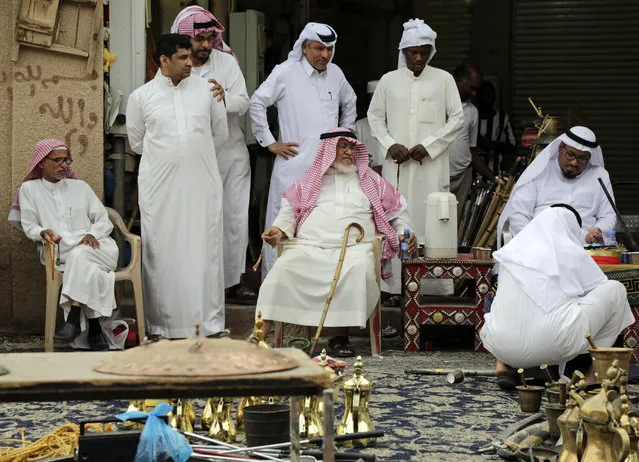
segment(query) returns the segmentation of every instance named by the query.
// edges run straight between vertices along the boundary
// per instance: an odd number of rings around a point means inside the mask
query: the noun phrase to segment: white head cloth
[[[564,207],[555,207],[544,210],[536,217],[504,247],[493,254],[496,261],[512,275],[524,291],[547,314],[571,298],[582,296],[608,279],[592,258],[582,247],[580,229],[577,219],[573,212]]]
[[[518,189],[532,181],[540,175],[551,161],[557,162],[558,157],[559,147],[562,142],[578,150],[590,152],[591,158],[587,168],[596,167],[600,167],[604,168],[604,163],[602,151],[600,146],[593,147],[584,145],[579,139],[590,144],[597,143],[595,134],[588,128],[581,126],[575,126],[570,128],[567,132],[557,138],[542,151],[525,170],[519,178],[501,215],[498,222],[497,233],[497,243],[499,248],[501,245],[501,234],[504,226],[509,217],[513,214],[514,210],[512,206],[512,197]],[[561,202],[560,197],[557,202]]]
[[[295,43],[291,52],[289,52],[287,61],[300,61],[303,56],[302,45],[307,40],[316,41],[321,43],[328,47],[331,46],[335,47],[337,36],[335,30],[330,26],[326,24],[310,22],[306,24]],[[335,48],[333,50],[333,54],[329,62],[331,62],[335,54]]]
[[[427,45],[431,45],[432,49],[429,57],[427,63],[431,61],[436,52],[435,41],[437,37],[437,33],[420,19],[411,19],[403,24],[404,31],[399,44],[398,69],[406,67],[406,60],[402,50],[406,48],[411,47]]]
[[[369,94],[373,94],[379,82],[379,80],[375,80],[367,82],[367,93]]]

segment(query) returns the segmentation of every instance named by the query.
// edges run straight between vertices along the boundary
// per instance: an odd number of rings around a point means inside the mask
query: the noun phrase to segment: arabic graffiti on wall
[[[41,116],[59,120],[67,127],[64,136],[65,142],[71,146],[75,154],[83,155],[89,149],[89,139],[88,135],[98,124],[99,118],[97,113],[86,108],[87,104],[86,99],[76,96],[58,94],[56,98],[51,92],[57,88],[61,82],[72,82],[76,84],[83,82],[89,82],[91,91],[98,91],[99,75],[95,70],[90,74],[84,77],[72,77],[56,74],[48,76],[44,76],[40,65],[28,65],[23,69],[18,69],[12,72],[0,69],[0,91],[6,91],[8,98],[12,102],[18,87],[25,86],[29,98],[40,99],[44,100],[37,107]]]

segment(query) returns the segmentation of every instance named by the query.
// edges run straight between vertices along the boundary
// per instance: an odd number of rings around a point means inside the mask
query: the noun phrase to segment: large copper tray
[[[298,367],[299,363],[294,359],[271,350],[259,348],[249,342],[229,339],[209,339],[202,336],[188,339],[171,341],[165,340],[145,344],[123,352],[114,352],[95,366],[94,371],[110,374],[133,376],[194,377],[246,375],[289,370]]]

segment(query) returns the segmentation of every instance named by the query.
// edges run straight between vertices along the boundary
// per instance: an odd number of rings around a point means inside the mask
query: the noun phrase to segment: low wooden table
[[[486,296],[489,291],[491,283],[491,272],[494,260],[479,260],[473,259],[471,254],[460,254],[454,259],[441,259],[419,258],[411,260],[402,264],[402,272],[404,335],[405,339],[404,346],[405,351],[420,351],[420,325],[473,325],[475,329],[475,351],[485,351],[479,335],[479,331],[483,324],[483,309]],[[455,280],[470,279],[475,279],[475,296],[473,305],[449,302],[445,303],[422,304],[420,298],[422,279],[451,279]]]
[[[0,376],[0,402],[46,401],[132,399],[153,398],[160,399],[173,398],[262,396],[266,395],[291,396],[291,441],[299,441],[299,396],[322,395],[324,389],[331,388],[331,382],[328,374],[302,351],[294,348],[278,349],[277,351],[293,358],[301,365],[297,368],[285,371],[261,374],[214,377],[178,377],[122,376],[95,372],[92,367],[114,352],[20,353],[0,354],[0,365],[8,369],[10,374]],[[292,444],[292,460],[299,460],[299,445]],[[332,449],[325,448],[325,460],[332,460]],[[326,459],[326,451],[331,453]],[[292,432],[297,432],[296,439]]]

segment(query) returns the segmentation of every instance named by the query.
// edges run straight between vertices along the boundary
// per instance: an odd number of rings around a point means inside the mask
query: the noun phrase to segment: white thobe
[[[429,153],[420,163],[411,159],[398,166],[387,154],[382,169],[383,177],[406,197],[409,212],[418,241],[427,245],[428,236],[425,236],[425,202],[429,193],[447,190],[449,185],[449,164],[448,149],[463,128],[463,109],[456,84],[450,73],[427,65],[419,76],[415,77],[412,71],[405,67],[385,74],[381,79],[373,95],[367,115],[372,133],[378,140],[385,151],[393,144],[398,143],[410,149],[418,144],[423,145]],[[401,266],[398,259],[393,261],[394,286],[390,287],[383,284],[383,290],[396,294],[401,293],[400,278]],[[399,186],[397,177],[399,167]]]
[[[209,58],[202,66],[193,68],[192,72],[206,80],[215,79],[225,90],[225,104],[228,124],[229,136],[220,146],[216,146],[218,168],[223,184],[223,201],[224,235],[223,241],[224,257],[224,288],[231,287],[239,283],[241,275],[245,272],[247,247],[249,238],[249,210],[251,179],[250,160],[243,130],[240,124],[240,117],[248,111],[249,101],[245,81],[237,61],[232,55],[213,49]]]
[[[361,142],[365,144],[369,154],[369,166],[374,167],[381,166],[383,163],[385,155],[385,151],[382,149],[380,144],[371,132],[370,125],[366,117],[356,121],[356,127],[357,139]]]
[[[362,190],[358,175],[328,174],[323,177],[319,196],[314,209],[295,234],[296,219],[294,211],[286,199],[282,199],[282,207],[273,225],[281,229],[286,235],[295,239],[273,266],[261,286],[255,312],[261,311],[264,319],[309,326],[318,326],[337,266],[345,229],[352,222],[358,223],[364,228],[365,236],[359,244],[354,241],[360,234],[356,229],[351,229],[340,275],[325,323],[326,327],[364,326],[379,299],[379,287],[376,280],[372,241],[376,233],[370,202]],[[405,207],[397,212],[387,214],[387,218],[398,234],[411,226]]]
[[[89,308],[82,310],[82,326],[85,318],[109,317],[116,306],[114,291],[115,275],[118,257],[118,247],[110,235],[113,228],[105,208],[89,185],[81,180],[64,179],[52,184],[43,178],[25,182],[21,185],[19,194],[22,228],[29,239],[41,243],[42,239],[40,233],[47,228],[63,238],[59,244],[61,265],[57,265],[56,269],[64,273],[60,303],[67,314],[72,300],[79,302]],[[96,249],[78,244],[88,233],[100,242],[100,247]],[[41,244],[39,250],[41,262],[45,265],[48,255]]]
[[[550,364],[563,364],[580,354],[587,353],[589,346],[585,337],[587,333],[591,334],[595,343],[600,347],[611,347],[624,327],[634,324],[635,320],[628,303],[626,290],[622,284],[617,281],[607,281],[582,296],[567,300],[551,311],[545,313],[519,285],[516,280],[506,269],[502,268],[499,275],[499,286],[489,314],[484,314],[484,325],[480,333],[484,345],[494,356],[512,367],[533,367],[543,363]],[[548,284],[552,284],[552,279],[548,279]]]
[[[133,92],[129,98],[127,108],[127,132],[132,149],[142,155],[138,174],[139,202],[141,217],[143,269],[143,289],[148,332],[153,335],[157,334],[172,338],[193,337],[195,325],[199,321],[202,336],[216,333],[224,330],[224,306],[222,201],[223,187],[216,160],[215,144],[219,146],[228,136],[227,120],[224,104],[215,100],[206,81],[195,77],[184,79],[176,86],[158,71],[154,79]]]
[[[508,220],[509,226],[509,232],[515,235],[519,232],[536,216],[551,205],[558,203],[563,203],[573,206],[579,213],[582,219],[582,239],[585,244],[585,235],[594,227],[600,228],[605,238],[609,230],[615,230],[616,218],[614,210],[608,201],[597,179],[601,177],[609,192],[613,194],[609,176],[606,170],[601,167],[589,166],[578,178],[568,179],[564,177],[555,158],[550,161],[542,173],[530,182],[516,189],[511,199],[514,211]]]
[[[313,163],[320,140],[320,134],[338,126],[355,131],[356,111],[356,95],[338,65],[330,63],[324,72],[319,73],[304,58],[299,61],[287,61],[277,66],[251,97],[250,110],[253,132],[259,144],[265,148],[276,141],[268,127],[266,108],[272,105],[277,106],[279,126],[279,141],[299,143],[297,156],[286,160],[280,156],[276,157],[271,177],[265,224],[265,228],[271,226],[279,211],[282,195]],[[263,278],[276,259],[275,251],[267,245],[262,265]]]
[[[478,126],[479,117],[477,108],[470,101],[465,101],[462,106],[463,108],[463,116],[464,123],[463,128],[456,139],[451,145],[449,151],[449,160],[450,170],[449,174],[451,178],[463,173],[471,165],[472,159],[470,148],[475,148],[477,144]]]

